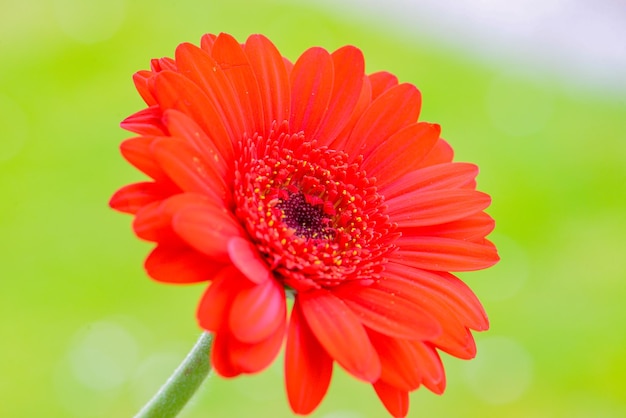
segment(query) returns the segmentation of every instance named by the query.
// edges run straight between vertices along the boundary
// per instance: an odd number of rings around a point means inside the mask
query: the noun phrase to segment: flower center
[[[314,141],[309,141],[301,134],[289,134],[280,131],[271,133],[269,140],[256,136],[241,144],[240,158],[236,165],[235,184],[235,212],[277,278],[294,291],[335,286],[347,281],[358,281],[366,285],[378,279],[387,254],[395,249],[394,242],[399,235],[386,215],[382,197],[377,193],[374,179],[368,178],[359,168],[359,164],[350,162],[346,153],[318,146]]]
[[[305,195],[300,192],[291,194],[285,199],[280,199],[276,207],[283,212],[282,221],[290,228],[294,230],[296,235],[308,239],[332,239],[334,233],[332,229],[329,225],[330,218],[324,213],[322,208],[318,205],[313,205],[307,202]]]

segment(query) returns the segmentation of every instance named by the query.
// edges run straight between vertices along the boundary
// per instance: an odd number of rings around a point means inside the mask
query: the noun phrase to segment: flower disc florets
[[[381,271],[385,256],[394,249],[393,241],[399,236],[392,233],[395,228],[386,215],[382,197],[376,191],[375,180],[359,169],[359,162],[350,162],[344,152],[318,146],[314,141],[309,141],[302,135],[273,132],[268,140],[255,136],[243,144],[235,181],[236,214],[244,225],[261,253],[286,286],[296,291],[331,287],[349,281],[358,281],[365,285],[374,282]]]

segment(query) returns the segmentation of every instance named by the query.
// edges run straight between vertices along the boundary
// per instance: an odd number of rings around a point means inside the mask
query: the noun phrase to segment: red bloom
[[[482,211],[491,203],[488,195],[475,190],[476,165],[452,162],[452,149],[440,136],[440,126],[417,121],[421,105],[421,92],[386,72],[365,75],[361,51],[349,45],[330,54],[322,48],[309,48],[292,65],[264,36],[252,35],[243,45],[227,34],[203,36],[200,47],[181,43],[174,56],[152,61],[151,70],[135,73],[135,85],[148,107],[124,120],[122,127],[139,135],[122,143],[122,155],[152,180],[123,187],[110,199],[112,208],[135,215],[133,227],[138,237],[156,243],[145,264],[149,276],[159,281],[173,283],[210,282],[196,312],[201,327],[216,334],[211,361],[218,374],[228,377],[261,371],[273,361],[286,338],[285,375],[288,398],[295,413],[307,414],[316,408],[328,389],[334,361],[357,378],[370,383],[393,417],[407,415],[408,393],[423,385],[437,394],[444,390],[445,376],[437,349],[467,360],[476,354],[470,330],[487,330],[488,320],[477,298],[465,284],[448,272],[487,268],[499,260],[495,247],[484,237],[492,231],[495,222]],[[288,316],[286,294],[296,301]]]

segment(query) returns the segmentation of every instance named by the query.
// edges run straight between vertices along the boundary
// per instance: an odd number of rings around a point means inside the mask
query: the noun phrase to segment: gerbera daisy
[[[199,325],[215,335],[211,364],[225,378],[259,371],[270,365],[285,342],[285,380],[289,402],[295,413],[306,414],[315,409],[327,391],[335,362],[358,379],[371,384],[387,410],[397,418],[408,414],[408,394],[422,385],[441,394],[446,382],[438,350],[468,360],[477,352],[470,330],[487,330],[488,322],[482,306],[468,287],[451,273],[489,267],[499,260],[494,245],[485,239],[495,224],[483,210],[490,204],[490,196],[475,190],[476,165],[454,162],[452,148],[441,138],[438,124],[418,121],[422,101],[419,90],[386,72],[365,75],[362,51],[350,45],[330,53],[320,47],[309,48],[292,64],[262,35],[252,35],[242,45],[228,34],[203,36],[200,47],[185,43],[178,46],[174,58],[153,59],[150,70],[134,74],[135,86],[148,107],[123,120],[122,127],[139,135],[122,143],[122,155],[152,180],[124,186],[110,199],[112,208],[135,215],[133,227],[138,237],[157,244],[145,261],[146,272],[157,281],[172,283],[209,282],[196,313]],[[293,298],[293,308],[288,312],[287,297]]]

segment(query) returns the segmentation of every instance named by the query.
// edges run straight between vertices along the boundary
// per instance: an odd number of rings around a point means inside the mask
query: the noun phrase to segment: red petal
[[[172,136],[180,138],[184,140],[196,151],[202,156],[204,162],[214,166],[216,172],[226,181],[232,177],[231,168],[233,165],[233,161],[227,160],[225,156],[220,153],[220,149],[193,120],[182,112],[175,110],[167,110],[164,114],[164,122],[167,126]]]
[[[147,205],[138,211],[133,223],[133,229],[138,236],[149,241],[159,242],[163,242],[171,244],[178,243],[182,244],[181,240],[175,233],[172,226],[172,218],[177,212],[186,207],[199,205],[203,207],[207,206],[211,208],[215,207],[205,196],[191,193],[185,193],[172,196],[162,201]]]
[[[345,151],[354,158],[364,153],[370,148],[393,135],[405,126],[417,120],[421,106],[421,93],[411,84],[400,84],[385,92],[372,103],[363,114],[355,126],[345,147]]]
[[[274,332],[266,339],[257,343],[251,344],[240,342],[233,338],[230,350],[231,359],[233,363],[245,373],[256,373],[264,369],[270,365],[276,357],[282,345],[285,334],[286,322],[285,317],[279,325],[278,329]]]
[[[478,330],[484,330],[488,328],[488,320],[480,301],[466,284],[454,276],[448,273],[435,273],[400,265],[391,262],[386,265],[385,274],[387,279],[381,280],[377,285],[399,293],[416,301],[432,299],[440,300],[445,304],[450,315],[456,315],[465,326]]]
[[[346,144],[350,138],[351,132],[361,117],[363,113],[371,103],[371,85],[368,77],[364,75],[362,82],[362,87],[357,102],[351,115],[347,123],[338,136],[334,139],[330,145],[331,148],[336,149],[344,149]]]
[[[429,345],[421,342],[411,342],[416,353],[420,358],[419,363],[422,369],[423,375],[422,382],[428,389],[437,394],[441,394],[445,391],[446,381],[445,374],[442,362],[436,350]]]
[[[413,346],[409,341],[390,337],[368,330],[368,334],[381,360],[382,367],[381,380],[399,389],[410,391],[417,389],[420,385],[422,380],[421,366],[419,363],[420,358]]]
[[[237,340],[246,343],[257,343],[270,337],[285,320],[286,312],[285,294],[281,285],[275,280],[266,280],[264,283],[242,290],[236,297],[231,308],[229,316],[229,327]]]
[[[159,106],[152,106],[142,110],[128,117],[121,122],[120,126],[125,130],[136,133],[140,135],[149,135],[158,136],[165,135],[167,131],[161,121],[162,111]]]
[[[362,167],[369,175],[378,178],[377,186],[383,187],[387,184],[392,182],[408,172],[413,171],[416,165],[432,148],[439,137],[441,131],[439,125],[421,122],[409,125],[394,134],[378,146],[364,154],[364,159]]]
[[[213,46],[217,37],[216,35],[212,34],[206,34],[201,37],[201,48],[208,53],[211,54]]]
[[[179,239],[172,227],[171,220],[171,216],[166,213],[163,209],[162,201],[157,201],[142,207],[137,213],[133,221],[133,230],[138,237],[148,241],[157,242],[170,243],[168,244],[180,243]]]
[[[204,207],[200,206],[184,208],[174,216],[173,223],[173,227],[177,234],[191,246],[197,250],[205,254],[224,262],[229,261],[228,248],[228,242],[231,238],[244,235],[242,229],[229,213],[208,206]]]
[[[237,95],[220,66],[211,56],[201,49],[189,43],[183,43],[176,48],[176,59],[181,73],[187,77],[200,87],[215,109],[219,118],[229,134],[230,139],[234,143],[243,139],[243,135],[246,131],[251,135],[250,128],[246,129],[247,118],[243,113]],[[219,37],[213,47],[215,51]]]
[[[220,333],[224,331],[229,334],[228,320],[230,309],[234,300],[239,293],[244,290],[252,287],[252,284],[241,275],[235,267],[231,266],[227,266],[216,274],[212,282],[204,294],[199,304],[197,311],[197,317],[200,325],[204,330]]]
[[[224,180],[217,171],[215,166],[203,160],[191,147],[182,141],[171,138],[159,138],[152,143],[151,149],[155,157],[159,164],[172,180],[177,185],[186,192],[191,192],[203,194],[212,197],[217,200],[226,202],[230,199],[230,195],[225,184]]]
[[[439,349],[455,357],[462,359],[471,359],[475,357],[476,353],[476,345],[473,337],[471,333],[468,329],[456,324],[453,324],[450,320],[446,325],[446,330],[438,337],[432,340],[431,343]]]
[[[448,163],[452,161],[454,154],[453,150],[449,144],[444,140],[440,138],[435,145],[431,151],[418,165],[415,169],[444,163]]]
[[[398,78],[394,75],[390,73],[385,71],[369,74],[369,79],[371,83],[372,89],[372,98],[373,100],[380,96],[380,95],[398,84]]]
[[[120,146],[120,150],[125,159],[138,169],[144,173],[157,181],[171,183],[171,182],[167,174],[159,165],[151,151],[150,148],[156,137],[143,136],[124,140]]]
[[[468,321],[466,316],[459,315],[459,310],[449,304],[449,298],[443,297],[435,291],[413,281],[390,276],[379,281],[372,286],[376,289],[405,298],[420,307],[423,311],[428,313],[428,317],[440,326],[441,331],[438,335],[423,339],[431,341],[437,346],[452,355],[461,358],[472,358],[475,354],[475,344],[465,325],[469,322],[483,325],[481,319]],[[474,311],[469,312],[470,318],[475,318],[483,313],[481,308],[478,312]]]
[[[138,92],[148,106],[152,106],[157,104],[156,100],[153,96],[150,90],[148,80],[154,76],[154,73],[150,71],[137,71],[133,76],[133,81]]]
[[[159,245],[152,250],[145,262],[145,267],[149,276],[158,281],[168,283],[193,283],[211,280],[216,273],[225,266],[219,264],[197,252],[187,247],[172,247]]]
[[[431,190],[438,190],[464,188],[473,188],[474,180],[478,173],[478,167],[473,164],[465,163],[443,163],[413,171],[394,181],[383,186],[377,185],[387,200],[399,195],[416,190],[424,191]]]
[[[347,46],[337,50],[331,54],[334,70],[334,79],[331,97],[323,120],[315,132],[312,137],[319,140],[319,145],[326,145],[331,143],[334,139],[343,129],[349,121],[359,98],[362,89],[364,76],[364,61],[362,52],[356,48],[351,46]]]
[[[261,35],[252,35],[247,40],[244,47],[244,50],[255,74],[260,90],[263,105],[265,120],[264,124],[266,131],[263,136],[267,137],[271,126],[275,121],[279,124],[286,120],[289,120],[291,97],[289,79],[282,57],[274,45],[265,37]]]
[[[291,116],[289,124],[291,132],[296,133],[302,131],[310,136],[316,131],[327,110],[333,87],[334,70],[332,58],[326,50],[318,47],[313,47],[304,52],[297,60],[291,73]]]
[[[220,332],[214,333],[214,339],[211,351],[211,362],[215,370],[220,376],[227,377],[234,377],[242,373],[243,371],[239,366],[234,363],[231,357],[232,351],[232,347],[234,340],[232,336],[227,332]]]
[[[212,52],[212,56],[224,72],[239,99],[239,103],[243,113],[246,132],[249,137],[257,133],[263,135],[265,131],[264,124],[264,110],[259,88],[254,72],[242,47],[232,36],[225,34],[220,34],[216,40]]]
[[[293,70],[294,65],[292,61],[285,57],[282,57],[282,60],[285,67],[286,73],[287,71],[288,76],[290,76]]]
[[[224,124],[222,116],[200,87],[184,76],[178,73],[166,71],[158,74],[155,78],[155,94],[160,106],[163,110],[172,109],[178,110],[192,118],[205,132],[213,141],[219,149],[222,156],[228,161],[233,161],[234,157],[233,144]]]
[[[411,339],[430,339],[440,334],[441,329],[438,323],[424,310],[414,303],[391,292],[387,292],[380,288],[346,285],[337,289],[334,294],[340,298],[358,317],[365,326],[386,335],[398,338]]]
[[[401,228],[401,232],[403,236],[431,236],[448,238],[479,243],[488,235],[492,232],[495,226],[495,221],[487,214],[482,212],[477,214],[470,216],[460,220],[441,224],[422,227],[408,228]]]
[[[316,408],[326,394],[332,375],[332,360],[313,334],[302,313],[298,299],[297,298],[292,311],[289,327],[285,355],[285,379],[288,398],[292,409],[297,414],[307,415]]]
[[[360,379],[370,382],[374,382],[380,377],[381,369],[380,359],[369,340],[359,317],[341,300],[328,291],[324,290],[317,290],[296,295],[301,305],[302,311],[314,335],[329,354],[336,361],[350,373]]]
[[[403,418],[408,414],[409,402],[408,392],[403,390],[398,389],[380,380],[373,384],[373,386],[378,396],[389,413],[395,418]]]
[[[411,227],[435,225],[458,220],[479,213],[490,205],[492,199],[487,194],[473,190],[458,189],[452,190],[418,191],[406,193],[386,201],[389,209],[387,213],[392,221],[400,227]]]
[[[427,270],[440,271],[469,271],[487,268],[497,263],[499,259],[495,246],[490,242],[486,240],[481,244],[446,238],[432,237],[401,237],[396,242],[399,248],[394,254],[394,260],[401,264]]]
[[[269,269],[265,262],[258,253],[255,246],[246,239],[237,237],[232,237],[227,244],[229,256],[232,262],[248,279],[255,283],[260,284],[266,282],[272,277]]]
[[[151,59],[151,68],[153,72],[159,72],[168,70],[169,71],[176,71],[177,67],[176,62],[172,58],[166,57],[158,59]]]
[[[109,204],[112,208],[122,212],[134,214],[143,207],[150,203],[162,200],[170,196],[175,192],[157,183],[151,182],[141,182],[128,185],[118,190],[110,199]]]

